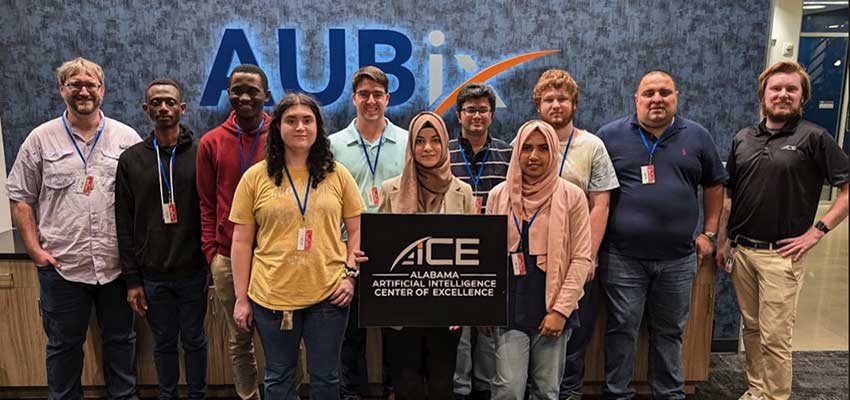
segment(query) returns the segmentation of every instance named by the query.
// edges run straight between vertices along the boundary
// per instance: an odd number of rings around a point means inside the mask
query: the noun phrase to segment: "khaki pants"
[[[236,327],[233,317],[233,313],[236,299],[233,280],[231,258],[216,254],[210,265],[216,296],[226,316],[228,335],[228,351],[231,361],[232,375],[236,391],[240,399],[260,400],[257,380],[258,375],[253,340],[253,330],[249,333],[240,330]]]
[[[791,258],[784,258],[773,250],[759,250],[738,246],[733,251],[735,263],[731,274],[743,319],[743,331],[742,335],[747,359],[747,375],[750,393],[754,395],[762,394],[766,400],[786,400],[790,398],[792,378],[792,336],[796,315],[797,301],[803,282],[803,261],[793,262]]]

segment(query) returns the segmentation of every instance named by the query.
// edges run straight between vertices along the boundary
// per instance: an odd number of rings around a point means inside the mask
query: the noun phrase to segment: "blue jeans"
[[[560,382],[564,372],[564,366],[566,347],[571,333],[570,329],[564,329],[559,337],[542,337],[536,333],[532,334],[519,330],[512,329],[496,328],[496,341],[495,345],[496,355],[496,373],[493,379],[492,390],[492,400],[523,400],[528,382],[531,390],[527,399],[534,400],[541,399],[558,400]]]
[[[602,391],[608,400],[633,399],[636,393],[628,386],[633,376],[637,339],[645,305],[647,309],[647,324],[649,332],[648,379],[655,399],[676,400],[685,399],[683,370],[681,366],[682,336],[688,317],[692,287],[696,274],[697,263],[695,253],[681,259],[669,260],[642,260],[611,253],[599,253],[599,275],[608,297],[608,310],[605,340],[605,383]]]
[[[297,400],[296,391],[295,373],[297,368],[299,343],[304,340],[309,378],[309,398],[317,400],[339,400],[340,396],[338,367],[339,368],[341,346],[347,322],[349,308],[335,306],[326,299],[307,308],[293,312],[291,330],[281,330],[283,312],[267,309],[252,301],[253,318],[261,340],[265,357],[264,399]]]
[[[564,399],[572,395],[582,395],[585,368],[585,356],[587,348],[593,336],[597,316],[600,297],[600,278],[596,278],[584,285],[584,295],[579,301],[578,313],[580,321],[580,327],[574,328],[567,344],[564,374],[561,384],[559,398]]]
[[[201,269],[192,277],[171,281],[159,281],[143,280],[144,290],[148,305],[147,318],[155,341],[154,360],[156,368],[161,400],[178,398],[177,385],[180,377],[178,354],[178,335],[184,352],[184,360],[189,399],[204,399],[206,394],[207,356],[207,340],[204,330],[204,322],[207,306],[207,280],[206,269]]]
[[[490,391],[490,387],[495,371],[495,338],[478,332],[476,328],[466,326],[463,330],[457,348],[456,365],[454,373],[454,393],[459,395],[468,396],[474,391]]]
[[[52,266],[37,268],[40,285],[40,307],[44,329],[48,340],[46,348],[46,361],[48,388],[48,399],[82,399],[81,377],[83,366],[83,349],[92,309],[94,304],[102,341],[102,363],[107,391],[112,399],[136,399],[135,354],[136,335],[134,328],[134,315],[126,300],[126,286],[120,278],[103,285],[92,285],[64,280]]]

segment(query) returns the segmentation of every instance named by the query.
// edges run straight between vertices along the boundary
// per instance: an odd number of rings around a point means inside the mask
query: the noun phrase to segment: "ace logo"
[[[389,271],[393,271],[399,264],[405,266],[479,266],[478,253],[478,247],[480,240],[476,238],[436,238],[429,236],[414,241],[398,254]],[[436,245],[445,246],[450,250],[450,258],[439,258],[435,255],[439,252],[435,248]],[[476,258],[464,258],[464,256],[471,257]]]

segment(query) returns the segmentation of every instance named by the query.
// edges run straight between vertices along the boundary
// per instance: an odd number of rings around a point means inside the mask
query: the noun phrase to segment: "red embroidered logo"
[[[682,157],[683,156],[687,156],[687,153],[686,148],[683,147],[681,150]]]

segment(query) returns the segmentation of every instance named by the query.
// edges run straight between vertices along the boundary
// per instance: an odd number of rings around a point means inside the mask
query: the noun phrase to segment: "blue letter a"
[[[258,65],[256,58],[246,37],[243,29],[226,29],[215,57],[211,71],[200,101],[200,106],[217,106],[220,98],[221,92],[227,90],[229,83],[229,69],[235,53],[241,63]],[[274,106],[274,101],[271,97],[265,106]]]
[[[305,92],[313,95],[323,106],[333,103],[342,95],[346,81],[345,46],[345,31],[341,29],[329,29],[329,49],[328,53],[329,71],[328,85],[323,90],[316,92],[308,92],[301,87],[298,77],[297,48],[295,29],[279,29],[278,33],[281,82],[284,90]],[[308,68],[317,68],[318,66],[311,63]]]

